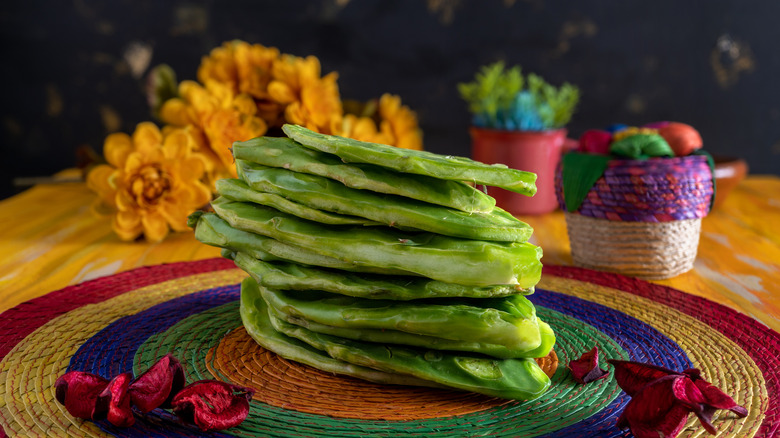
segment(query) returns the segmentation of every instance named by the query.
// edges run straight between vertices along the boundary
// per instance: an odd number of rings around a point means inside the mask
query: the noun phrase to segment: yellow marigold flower
[[[378,131],[376,123],[372,118],[365,116],[360,117],[353,114],[346,114],[343,118],[341,129],[338,135],[362,141],[391,145],[393,139],[384,133]]]
[[[197,72],[197,79],[204,84],[211,80],[231,85],[230,86],[234,94],[246,93],[258,99],[268,99],[268,85],[272,78],[272,68],[274,63],[280,56],[279,50],[272,47],[266,47],[259,44],[250,44],[244,41],[234,40],[212,50],[209,55],[203,58]]]
[[[284,114],[286,122],[301,125],[318,132],[329,134],[334,134],[341,123],[343,110],[337,83],[338,74],[334,72],[320,78],[321,70],[319,60],[312,56],[302,58],[290,55],[283,55],[273,66],[273,79],[268,86],[268,91],[271,99],[285,106]]]
[[[388,94],[384,94],[379,100],[378,109],[375,115],[376,120],[368,116],[359,117],[353,114],[347,114],[343,118],[338,135],[359,140],[390,145],[410,149],[422,150],[422,133],[418,126],[415,114],[407,107],[401,105],[400,97]]]
[[[422,139],[422,132],[418,125],[417,119],[415,113],[406,106],[401,105],[401,100],[399,96],[387,94],[383,94],[379,101],[379,114],[382,120],[379,128],[384,132],[389,133],[394,140],[392,144],[397,147],[418,150],[423,150]]]
[[[180,97],[168,100],[161,108],[160,116],[163,121],[175,126],[191,126],[196,143],[196,151],[204,154],[208,159],[207,170],[208,178],[212,183],[222,177],[235,177],[236,173],[232,154],[230,148],[235,141],[245,141],[265,134],[267,130],[266,122],[257,115],[258,108],[252,97],[245,93],[235,94],[228,84],[212,80],[207,80],[205,87],[193,81],[183,81],[179,87]]]
[[[165,238],[170,229],[177,231],[187,231],[187,216],[211,200],[211,193],[207,186],[201,182],[205,169],[204,158],[199,154],[193,153],[194,141],[189,132],[183,129],[169,130],[163,134],[153,123],[145,122],[138,125],[132,136],[122,133],[110,134],[104,142],[104,155],[109,164],[96,166],[87,176],[87,186],[98,194],[98,201],[96,206],[104,210],[108,208],[114,213],[112,228],[122,240],[133,240],[142,235],[149,241],[159,241]]]
[[[267,126],[280,126],[283,122],[282,117],[284,106],[270,98],[268,87],[271,80],[273,67],[281,55],[279,50],[272,47],[266,47],[259,44],[250,44],[244,41],[234,40],[212,50],[209,55],[203,58],[197,73],[198,80],[204,84],[214,81],[228,85],[235,95],[244,93],[253,97],[257,106],[256,115],[265,121]]]

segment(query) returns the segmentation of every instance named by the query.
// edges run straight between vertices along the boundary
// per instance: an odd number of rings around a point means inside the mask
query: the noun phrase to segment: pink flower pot
[[[535,215],[549,213],[557,208],[554,180],[555,170],[560,160],[563,146],[566,139],[567,130],[563,129],[544,131],[504,131],[471,127],[470,132],[472,140],[472,159],[491,164],[500,163],[512,168],[532,172],[537,175],[537,192],[535,196],[530,197],[493,187],[488,187],[488,194],[495,198],[498,206],[515,215]]]

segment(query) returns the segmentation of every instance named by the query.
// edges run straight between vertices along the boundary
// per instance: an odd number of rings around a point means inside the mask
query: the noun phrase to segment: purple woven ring
[[[577,211],[577,213],[590,217],[611,220],[637,222],[665,222],[679,220],[702,218],[708,214],[713,192],[713,183],[711,171],[705,156],[691,154],[691,156],[668,158],[653,158],[646,160],[626,160],[616,159],[609,162],[604,174],[594,185]],[[565,210],[560,166],[556,173],[556,193],[560,208]]]

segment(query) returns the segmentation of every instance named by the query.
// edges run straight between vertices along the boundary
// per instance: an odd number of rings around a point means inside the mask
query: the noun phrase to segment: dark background
[[[735,0],[687,1],[668,0],[642,1],[380,0],[246,1],[30,0],[4,3],[0,8],[2,104],[0,111],[0,199],[23,189],[12,182],[20,177],[45,176],[80,163],[77,152],[92,149],[101,154],[104,136],[115,131],[132,132],[137,123],[152,119],[143,93],[147,69],[164,62],[175,68],[179,79],[194,79],[201,57],[226,40],[239,39],[279,48],[282,53],[318,56],[326,73],[337,70],[342,99],[368,100],[387,92],[401,95],[403,102],[417,112],[426,150],[463,156],[470,154],[469,112],[457,93],[456,83],[469,81],[480,66],[500,59],[541,75],[554,85],[568,81],[580,87],[583,99],[569,127],[570,137],[577,137],[586,129],[618,122],[637,124],[660,120],[683,121],[698,128],[708,149],[712,154],[741,156],[748,160],[751,173],[780,173],[780,50],[780,2]]]

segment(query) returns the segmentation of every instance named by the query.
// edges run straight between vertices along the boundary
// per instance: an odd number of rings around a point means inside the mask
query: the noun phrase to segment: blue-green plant
[[[579,101],[580,92],[577,87],[567,83],[558,88],[546,82],[539,76],[532,73],[524,77],[520,65],[507,69],[502,61],[481,67],[472,82],[458,84],[458,90],[461,96],[468,104],[473,117],[472,123],[476,126],[494,129],[511,130],[526,130],[537,131],[561,128],[569,122]]]

